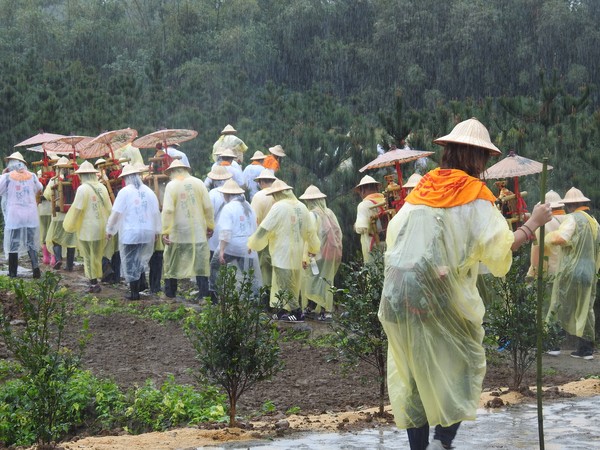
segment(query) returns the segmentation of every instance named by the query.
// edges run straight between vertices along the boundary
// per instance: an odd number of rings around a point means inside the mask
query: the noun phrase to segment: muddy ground
[[[315,320],[297,324],[280,324],[282,335],[281,346],[285,369],[271,380],[260,383],[242,396],[237,410],[244,419],[255,415],[268,400],[275,405],[275,415],[282,415],[292,407],[302,414],[319,414],[361,410],[378,405],[378,387],[375,369],[363,363],[349,371],[345,371],[341,361],[330,349],[314,345],[312,338],[330,332],[330,325]],[[159,384],[171,373],[177,382],[194,384],[195,354],[179,323],[171,321],[161,324],[154,320],[120,314],[105,315],[91,314],[89,322],[92,338],[86,349],[83,365],[97,376],[113,378],[121,387],[140,385],[150,378]],[[600,374],[600,357],[587,361],[571,358],[565,350],[560,357],[544,357],[544,386],[557,386],[586,377]],[[484,383],[484,391],[492,391],[509,386],[511,374],[508,362],[499,354],[494,354],[490,361]],[[61,271],[64,285],[79,298],[85,295],[86,285],[82,265],[77,265],[74,272]],[[96,297],[114,299],[125,305],[126,285],[122,283],[117,285],[102,284],[103,290]],[[193,308],[194,304],[180,297],[176,302],[161,295],[144,295],[139,305],[153,305],[169,303],[176,307],[182,303]],[[524,385],[535,385],[535,374],[533,370],[526,377]],[[10,295],[0,292],[0,298],[5,308],[10,304]],[[70,324],[70,334],[74,336],[80,325],[76,320]],[[10,357],[0,341],[0,358]],[[193,284],[182,283],[183,290],[193,290]],[[26,269],[19,267],[19,276],[28,277]]]

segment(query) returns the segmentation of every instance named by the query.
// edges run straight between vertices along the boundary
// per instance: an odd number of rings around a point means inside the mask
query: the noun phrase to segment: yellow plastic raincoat
[[[307,306],[308,300],[312,300],[318,305],[317,312],[323,310],[329,312],[333,311],[333,295],[331,288],[342,258],[342,232],[337,219],[332,210],[327,208],[325,199],[313,199],[305,201],[315,220],[316,228],[320,243],[320,251],[314,256],[320,273],[313,274],[309,263],[304,272],[302,291],[303,308]]]
[[[513,235],[501,214],[489,200],[478,197],[465,203],[449,207],[434,207],[423,204],[406,203],[390,222],[387,231],[387,250],[385,256],[385,276],[379,312],[379,318],[388,337],[388,392],[398,428],[420,427],[426,424],[448,426],[461,421],[475,419],[486,364],[485,353],[482,343],[484,332],[482,325],[484,306],[476,287],[479,263],[484,263],[494,276],[504,276],[511,266]],[[441,195],[452,196],[452,191],[440,189]],[[491,192],[481,183],[491,197]]]
[[[262,189],[255,194],[251,202],[251,206],[255,213],[257,220],[257,225],[260,225],[269,212],[275,201],[272,195],[266,195],[267,189]],[[261,272],[263,285],[270,286],[272,282],[272,271],[271,258],[268,249],[259,250],[259,261]]]
[[[375,193],[366,196],[357,207],[357,218],[354,226],[356,233],[360,234],[362,254],[364,263],[372,262],[373,258],[370,254],[375,244],[373,236],[369,234],[371,217],[378,215],[378,208],[373,208],[373,206],[385,201],[385,197],[380,193]]]
[[[569,214],[557,231],[548,234],[547,238],[548,244],[560,246],[560,253],[559,264],[553,287],[548,318],[552,312],[556,312],[556,318],[564,330],[570,334],[587,340],[594,341],[595,326],[594,307],[596,292],[597,274],[600,267],[600,245],[599,226],[596,220],[584,211],[579,209],[573,213]]]
[[[167,237],[172,242],[164,247],[164,278],[180,279],[198,276],[209,276],[210,272],[209,259],[209,249],[207,237],[207,229],[213,230],[215,226],[213,206],[210,200],[208,191],[202,181],[190,175],[187,170],[178,168],[170,172],[171,181],[166,185],[162,211],[162,235]]]
[[[314,223],[306,206],[296,199],[293,193],[289,190],[275,193],[275,203],[255,233],[248,238],[248,249],[259,251],[268,246],[273,268],[270,301],[271,307],[283,309],[290,311],[299,309],[299,296],[303,271],[302,264],[305,245],[310,253],[318,253],[320,246]],[[287,290],[291,295],[289,302],[282,304],[278,303],[277,294],[282,290]]]
[[[241,139],[234,135],[229,134],[225,134],[220,136],[213,146],[213,161],[217,162],[217,159],[219,150],[231,149],[239,160],[243,162],[243,154],[247,151],[248,147]]]
[[[56,244],[66,248],[78,248],[77,235],[74,233],[67,233],[64,229],[63,224],[64,218],[66,214],[60,211],[55,211],[55,213],[52,217],[45,237],[45,242],[48,251],[52,254],[54,254],[54,244]],[[57,178],[55,177],[48,182],[43,194],[44,198],[51,204],[53,186],[57,184]]]
[[[102,274],[102,257],[106,246],[105,231],[107,220],[111,212],[111,201],[106,187],[99,182],[95,173],[82,173],[80,176],[82,183],[77,189],[75,197],[69,210],[66,214],[63,223],[64,230],[68,233],[76,233],[79,242],[78,249],[84,260],[84,274],[90,279],[100,278]]]

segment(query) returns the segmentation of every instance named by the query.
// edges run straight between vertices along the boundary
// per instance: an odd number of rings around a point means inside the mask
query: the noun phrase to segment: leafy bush
[[[281,369],[280,348],[277,341],[279,334],[271,319],[263,313],[260,301],[263,292],[254,293],[252,288],[253,272],[244,273],[241,283],[236,282],[236,268],[223,266],[220,271],[216,289],[218,304],[208,305],[201,313],[190,316],[186,323],[185,330],[197,353],[198,367],[201,377],[223,388],[227,394],[229,401],[229,422],[232,426],[235,422],[237,401],[244,392],[257,382],[270,378]]]
[[[525,278],[529,264],[527,249],[522,249],[514,254],[513,263],[510,270],[504,278],[494,278],[491,283],[496,294],[487,309],[487,320],[484,326],[489,337],[497,339],[496,345],[508,352],[512,365],[512,389],[519,389],[526,372],[536,360],[537,336],[536,316],[537,304],[537,293],[536,286],[526,281]],[[542,338],[547,348],[555,347],[560,339],[560,329],[555,322],[544,323]]]
[[[347,366],[353,366],[360,361],[366,362],[377,370],[379,386],[379,414],[383,415],[384,411],[386,376],[387,338],[378,317],[378,312],[384,276],[383,265],[383,254],[379,252],[374,255],[373,263],[364,264],[356,262],[342,265],[340,277],[340,285],[345,287],[334,291],[334,296],[336,304],[340,305],[343,312],[335,317],[332,326],[335,333],[334,344],[344,359]]]

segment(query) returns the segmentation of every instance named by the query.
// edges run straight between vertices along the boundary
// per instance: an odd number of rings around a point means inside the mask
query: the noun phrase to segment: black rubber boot
[[[34,279],[38,279],[41,278],[41,272],[39,267],[37,267],[32,269],[32,275]]]
[[[8,271],[9,277],[17,278],[18,262],[18,253],[9,253],[8,264]]]
[[[155,251],[152,255],[149,262],[149,277],[150,291],[153,293],[157,293],[161,291],[161,282],[163,266],[163,251]]]
[[[128,300],[140,300],[140,282],[141,281],[137,280],[129,283],[130,289],[130,294],[125,298]]]
[[[115,283],[119,283],[121,279],[121,263],[120,252],[116,251],[113,255],[111,259],[111,265],[114,272],[112,282]]]
[[[147,284],[145,272],[142,272],[142,273],[139,280],[139,292],[144,291],[148,289],[148,284]]]
[[[170,298],[174,298],[176,296],[177,286],[177,280],[175,279],[171,278],[169,279],[165,279],[165,295]]]
[[[67,248],[66,269],[68,271],[73,271],[74,265],[75,252],[76,248]]]
[[[204,298],[210,295],[209,292],[209,288],[208,277],[204,276],[196,276],[196,281],[198,289],[199,293],[198,291],[197,300],[199,301]]]
[[[55,257],[56,262],[53,266],[53,269],[57,270],[61,268],[62,262],[62,246],[58,245],[54,244],[56,245],[53,245],[53,250]]]
[[[114,269],[113,268],[109,259],[103,256],[102,261],[102,282],[109,283],[113,282]]]

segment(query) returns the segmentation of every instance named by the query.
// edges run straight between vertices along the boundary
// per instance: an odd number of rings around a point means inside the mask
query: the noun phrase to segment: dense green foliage
[[[329,206],[337,213],[345,233],[345,258],[355,253],[358,241],[351,228],[355,215],[352,188],[361,177],[357,169],[376,156],[376,143],[400,142],[406,130],[412,130],[411,147],[433,151],[432,139],[448,132],[457,121],[476,116],[491,129],[492,139],[502,148],[538,160],[547,154],[553,167],[548,186],[562,194],[574,184],[599,205],[600,187],[590,174],[600,167],[600,121],[598,81],[600,74],[600,4],[595,0],[294,0],[96,0],[0,0],[0,145],[8,155],[13,145],[41,130],[94,136],[105,130],[131,126],[144,134],[160,127],[196,129],[200,137],[182,146],[199,176],[208,172],[210,148],[225,124],[232,123],[253,152],[280,143],[290,156],[284,160],[281,175],[299,194],[312,182],[328,195]],[[530,205],[538,200],[535,176],[521,180]],[[403,122],[390,125],[398,94],[404,105]]]
[[[241,395],[258,382],[269,379],[280,371],[283,363],[281,359],[278,340],[279,334],[275,325],[264,312],[260,300],[264,293],[264,287],[258,292],[254,292],[252,286],[253,274],[244,272],[237,281],[235,267],[222,266],[219,275],[215,291],[217,304],[208,304],[202,312],[191,316],[186,320],[185,329],[197,354],[199,379],[221,387],[226,393],[229,400],[229,423],[232,427],[236,422],[236,406]]]

